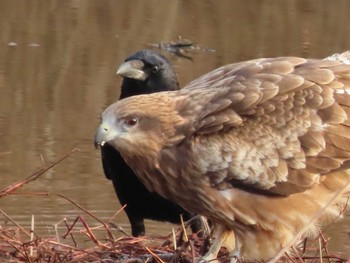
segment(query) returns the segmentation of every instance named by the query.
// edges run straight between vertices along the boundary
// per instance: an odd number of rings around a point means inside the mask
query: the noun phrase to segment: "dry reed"
[[[51,169],[78,150],[74,149],[53,163],[45,166],[25,178],[6,187],[0,191],[0,198],[12,194],[22,195],[51,196],[64,199],[80,209],[81,214],[77,214],[75,220],[70,224],[64,217],[59,223],[54,225],[55,236],[39,236],[35,234],[35,222],[33,217],[30,229],[25,229],[14,220],[4,211],[0,209],[0,215],[9,222],[5,228],[0,221],[0,262],[75,262],[155,262],[159,263],[168,262],[193,262],[208,249],[211,239],[198,237],[195,233],[190,236],[187,232],[188,223],[182,225],[176,230],[166,236],[133,238],[111,221],[122,209],[118,211],[111,219],[105,222],[89,211],[69,198],[57,193],[44,192],[26,193],[15,193],[20,188],[26,184],[34,181],[47,171]],[[344,262],[345,260],[328,253],[326,240],[320,231],[320,237],[312,242],[302,242],[292,248],[293,253],[285,254],[278,262]],[[84,218],[84,214],[91,217],[98,223],[99,227],[90,227],[88,223]],[[76,235],[84,235],[90,242],[88,248],[85,243],[80,245]],[[222,249],[219,254],[221,262],[229,262],[226,250]],[[96,229],[105,233],[104,238],[98,238],[95,234]],[[58,225],[64,225],[63,233],[58,232]],[[119,232],[123,232],[121,237]],[[115,237],[116,233],[120,237]]]

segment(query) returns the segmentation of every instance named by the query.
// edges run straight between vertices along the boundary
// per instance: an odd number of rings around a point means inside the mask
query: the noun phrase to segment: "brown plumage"
[[[224,66],[213,71],[192,82],[181,90],[127,98],[109,106],[102,115],[102,123],[96,133],[95,142],[101,144],[107,141],[120,151],[123,157],[147,188],[177,203],[189,211],[206,216],[214,223],[216,239],[205,259],[215,258],[221,246],[226,246],[232,255],[249,260],[265,260],[272,257],[287,244],[337,195],[332,205],[328,206],[317,223],[328,221],[338,216],[347,199],[350,175],[346,169],[350,168],[350,66],[337,61],[327,60],[310,60],[294,57],[282,57],[253,60]],[[312,224],[305,235],[314,233],[317,225]]]

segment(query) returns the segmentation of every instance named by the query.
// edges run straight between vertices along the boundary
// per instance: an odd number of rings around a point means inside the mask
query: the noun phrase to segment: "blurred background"
[[[181,86],[209,71],[224,64],[261,57],[296,56],[319,58],[350,49],[350,26],[349,19],[350,1],[345,0],[253,1],[228,0],[218,1],[195,0],[191,1],[135,0],[116,1],[108,0],[74,0],[70,1],[50,0],[0,0],[0,189],[31,174],[42,166],[53,162],[76,147],[80,150],[33,182],[23,187],[19,192],[52,192],[66,196],[88,209],[103,220],[108,220],[120,207],[111,183],[104,177],[100,160],[100,152],[93,147],[93,136],[99,122],[99,116],[106,106],[118,99],[121,80],[115,73],[117,66],[129,55],[143,48],[157,49],[152,45],[176,40],[181,36],[196,43],[201,49],[186,53],[187,58],[176,56],[166,51],[161,51],[174,64]],[[66,217],[71,223],[78,215],[82,215],[93,225],[98,223],[73,205],[62,198],[54,197],[10,195],[0,199],[0,208],[24,228],[30,226],[31,214],[36,216],[36,233],[53,234],[53,225]],[[348,218],[326,230],[332,235],[330,250],[344,256],[349,256],[350,247],[349,226],[350,219]],[[172,225],[148,221],[147,226],[148,234],[170,233]],[[123,211],[113,221],[130,233],[129,224]],[[0,225],[11,225],[4,216],[0,215]]]

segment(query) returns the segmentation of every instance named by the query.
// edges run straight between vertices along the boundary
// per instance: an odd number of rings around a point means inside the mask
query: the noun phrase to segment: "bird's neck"
[[[131,80],[124,81],[121,87],[121,93],[119,99],[123,99],[129,97],[137,95],[142,95],[140,94],[149,93],[145,91],[147,91],[147,87],[145,85],[140,83],[140,81],[133,80],[129,79]]]

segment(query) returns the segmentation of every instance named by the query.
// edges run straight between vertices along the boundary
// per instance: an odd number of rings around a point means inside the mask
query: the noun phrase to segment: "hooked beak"
[[[96,131],[94,138],[94,144],[96,148],[100,146],[103,147],[105,143],[109,142],[113,143],[114,140],[117,139],[123,135],[123,129],[121,125],[119,125],[119,122],[117,116],[115,115],[116,105],[118,103],[113,103],[115,104],[112,104],[102,113],[101,118],[101,122],[99,126]]]
[[[108,122],[109,121],[103,121],[100,126],[97,128],[94,139],[94,144],[95,148],[98,148],[99,146],[103,147],[106,143],[115,139],[119,136],[119,133],[117,129],[112,129]]]
[[[95,148],[98,148],[99,146],[103,147],[106,142],[107,133],[108,133],[102,126],[102,124],[101,124],[96,131],[94,139],[94,144]]]
[[[143,61],[139,60],[131,60],[123,63],[122,63],[118,69],[116,74],[123,77],[128,78],[139,80],[143,81],[147,79],[148,76],[146,72],[143,70],[145,65]]]

